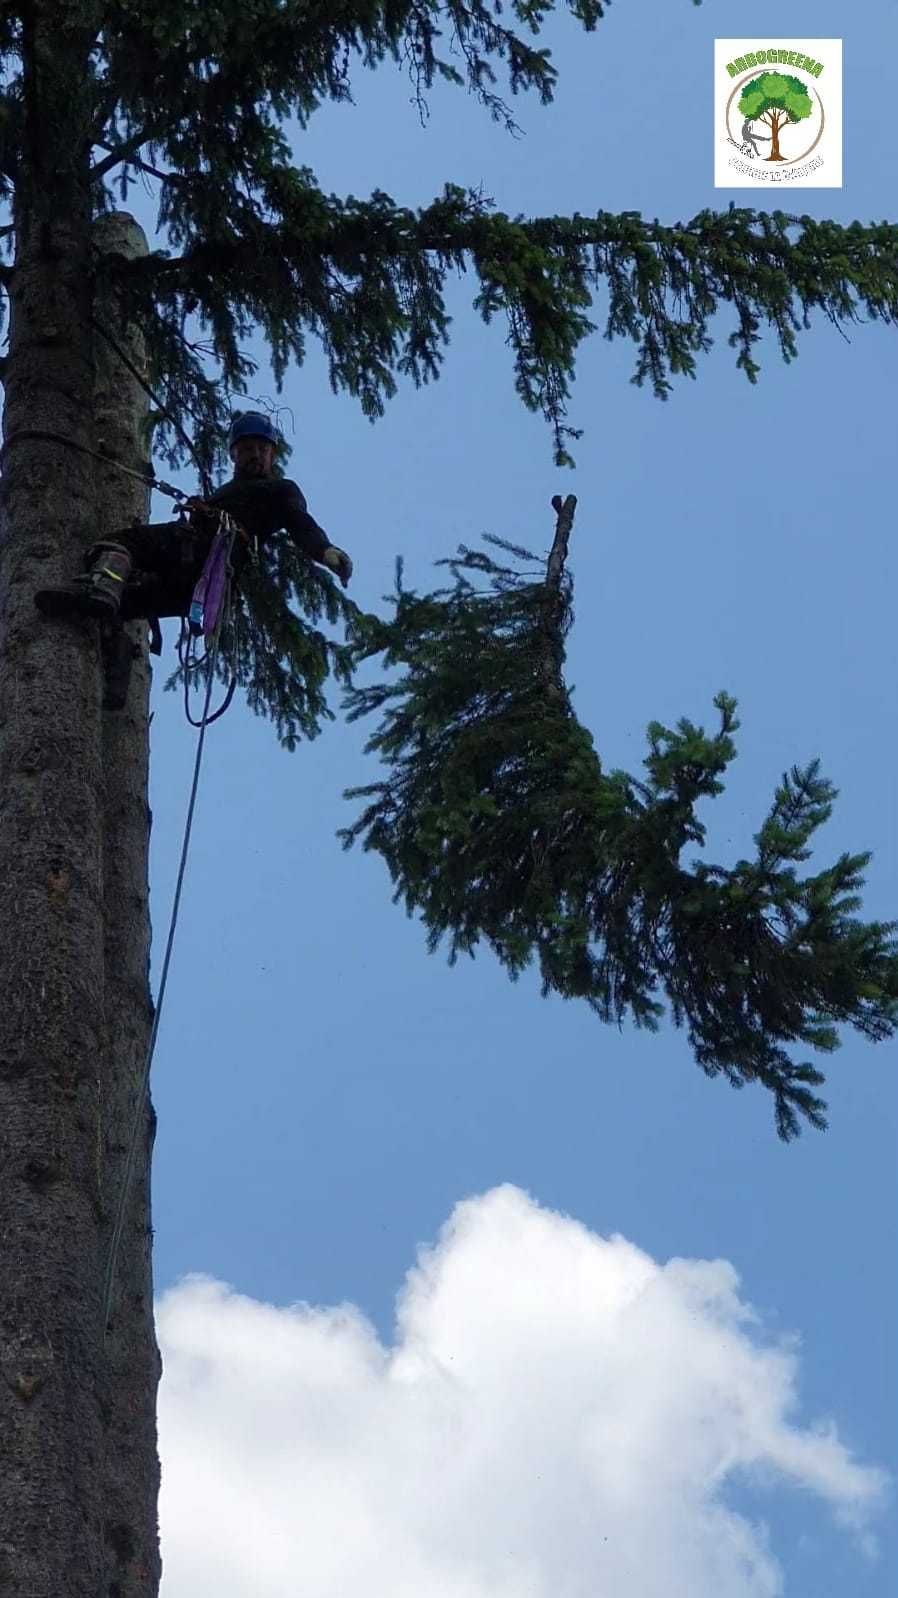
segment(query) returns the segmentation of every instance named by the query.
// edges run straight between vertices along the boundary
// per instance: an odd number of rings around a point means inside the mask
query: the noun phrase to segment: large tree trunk
[[[4,465],[0,503],[0,1466],[0,1598],[152,1598],[159,1583],[154,1509],[158,1474],[153,1415],[158,1359],[152,1335],[148,1215],[149,1107],[141,1103],[142,1132],[108,1341],[104,1342],[102,1299],[108,1243],[148,1028],[146,861],[146,669],[139,664],[128,708],[117,725],[101,707],[102,677],[97,623],[43,620],[33,605],[35,588],[70,576],[99,530],[145,514],[145,490],[62,445],[13,436],[24,428],[48,429],[87,446],[94,444],[94,351],[97,356],[97,403],[108,411],[124,406],[108,439],[134,464],[142,452],[133,435],[140,418],[133,382],[113,372],[92,328],[88,147],[78,144],[89,43],[44,24],[26,73],[27,141],[14,202],[16,253],[9,289],[9,353],[4,372]]]
[[[142,1083],[153,1013],[149,984],[148,851],[151,819],[148,804],[148,712],[150,680],[146,624],[137,621],[127,628],[136,652],[126,708],[103,715],[104,813],[105,1025],[107,1102],[101,1111],[103,1126],[104,1206],[107,1221],[114,1220],[135,1115],[139,1122],[139,1137],[115,1274],[107,1341],[109,1379],[114,1398],[107,1421],[105,1527],[109,1592],[116,1598],[153,1598],[160,1582],[157,1515],[159,1472],[156,1445],[156,1395],[161,1365],[154,1333],[149,1179],[155,1115]],[[95,339],[95,418],[97,434],[124,464],[139,470],[149,452],[148,395],[100,333]],[[96,464],[97,528],[104,536],[149,516],[149,490],[122,472]],[[93,234],[99,248],[131,256],[147,254],[146,235],[126,212],[100,218]],[[93,314],[136,369],[145,373],[143,343],[107,300],[98,298]]]

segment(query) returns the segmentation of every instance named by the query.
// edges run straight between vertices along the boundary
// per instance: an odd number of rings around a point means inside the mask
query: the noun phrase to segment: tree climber
[[[53,617],[88,616],[106,622],[106,708],[124,708],[133,649],[121,623],[141,618],[156,622],[161,617],[186,616],[193,591],[203,569],[217,526],[216,510],[227,511],[262,548],[270,535],[283,527],[306,557],[330,569],[346,587],[353,569],[349,555],[334,545],[308,512],[305,498],[295,481],[273,475],[278,435],[268,416],[250,411],[234,416],[227,439],[235,475],[205,500],[197,498],[186,500],[190,523],[139,524],[116,531],[112,538],[93,544],[84,555],[86,571],[60,587],[38,590],[34,599],[42,614]],[[231,563],[237,578],[250,552],[247,540],[236,539]]]
[[[759,142],[770,142],[770,136],[755,134],[753,131],[753,126],[752,119],[747,119],[743,122],[742,133],[742,139],[745,144],[751,147],[756,155],[760,156],[762,153],[759,148]]]

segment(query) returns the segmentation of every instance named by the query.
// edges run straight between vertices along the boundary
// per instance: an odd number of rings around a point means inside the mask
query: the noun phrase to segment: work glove
[[[324,551],[320,561],[338,576],[343,586],[346,586],[352,574],[353,566],[351,559],[346,552],[335,546],[329,545]]]

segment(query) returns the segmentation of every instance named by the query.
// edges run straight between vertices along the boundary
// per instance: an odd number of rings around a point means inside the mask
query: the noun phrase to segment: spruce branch
[[[687,845],[704,846],[705,830],[695,806],[723,792],[723,773],[735,757],[736,701],[723,691],[714,698],[720,724],[712,735],[683,717],[673,729],[649,723],[645,781],[602,766],[591,736],[575,716],[563,674],[565,639],[572,621],[572,580],[565,566],[575,500],[553,500],[557,518],[552,551],[543,570],[529,551],[490,535],[486,542],[507,558],[463,546],[447,564],[455,584],[421,596],[405,586],[399,563],[392,618],[369,629],[356,651],[356,665],[378,654],[391,676],[349,688],[344,703],[351,720],[377,714],[380,719],[365,748],[387,767],[384,779],[346,793],[367,802],[353,824],[339,831],[345,849],[358,842],[382,856],[408,913],[420,913],[431,952],[446,937],[451,963],[485,941],[514,980],[531,962],[539,966],[543,993],[583,999],[603,1021],[657,1030],[665,997],[675,1026],[685,1027],[696,1062],[710,1076],[723,1075],[737,1088],[756,1081],[773,1094],[777,1132],[786,1141],[798,1135],[802,1120],[825,1127],[825,1103],[813,1091],[824,1079],[811,1063],[794,1063],[787,1046],[798,1044],[829,1053],[838,1046],[837,1025],[849,1024],[873,1042],[893,1035],[898,1025],[898,924],[855,920],[868,855],[843,855],[833,866],[801,879],[794,866],[809,857],[809,840],[830,814],[836,790],[819,775],[819,761],[785,774],[755,841],[757,857],[728,867],[681,859]]]
[[[572,464],[566,441],[580,436],[566,421],[578,347],[597,325],[590,315],[598,294],[606,304],[604,337],[632,339],[638,353],[632,381],[666,399],[676,376],[696,377],[696,356],[712,349],[711,322],[727,306],[735,318],[727,339],[750,383],[759,377],[757,349],[766,327],[773,330],[786,363],[798,356],[797,336],[817,309],[835,326],[864,319],[898,321],[898,227],[885,223],[867,227],[743,209],[700,213],[688,223],[667,226],[632,213],[526,219],[499,214],[484,197],[449,184],[431,205],[412,212],[377,191],[368,202],[323,195],[309,171],[271,162],[261,181],[265,217],[233,186],[224,222],[220,173],[191,173],[165,185],[164,206],[187,245],[174,259],[161,250],[134,262],[109,261],[104,269],[127,282],[151,337],[154,317],[201,306],[216,330],[215,353],[229,382],[237,382],[232,325],[241,312],[267,326],[279,388],[289,356],[302,363],[307,331],[320,340],[329,360],[332,387],[355,395],[370,418],[381,415],[401,375],[419,385],[438,378],[449,338],[444,286],[449,273],[473,269],[479,284],[472,303],[485,322],[504,315],[513,352],[516,390],[526,407],[542,413],[552,428],[556,463]]]
[[[99,181],[117,165],[127,163],[134,164],[164,180],[178,181],[178,174],[162,173],[142,162],[134,162],[133,158],[148,141],[150,137],[150,131],[146,128],[142,128],[137,133],[114,148],[98,138],[95,143],[101,148],[109,152],[106,157],[92,165],[89,176],[92,183]]]
[[[367,634],[365,615],[340,589],[329,574],[312,565],[298,550],[286,534],[280,532],[267,542],[265,563],[249,562],[241,575],[228,625],[223,626],[215,674],[223,684],[234,678],[245,691],[250,710],[272,721],[280,744],[293,751],[301,739],[312,740],[320,734],[324,722],[335,719],[325,691],[330,680],[344,688],[350,685],[353,660]],[[347,642],[340,644],[322,630],[320,623],[343,624]],[[184,669],[180,664],[164,683],[166,691],[184,685]]]
[[[89,175],[99,209],[113,204],[104,181],[117,163],[121,201],[140,174],[160,182],[159,226],[167,226],[172,247],[131,262],[105,259],[101,272],[131,290],[129,305],[158,378],[171,351],[173,331],[195,312],[212,331],[211,348],[225,386],[240,391],[249,367],[237,341],[261,326],[269,343],[279,392],[287,366],[303,364],[309,336],[326,352],[332,388],[352,394],[373,421],[404,379],[420,385],[439,377],[449,340],[447,279],[471,271],[474,307],[485,321],[505,318],[517,394],[550,425],[555,461],[568,466],[578,430],[567,418],[581,342],[603,324],[606,338],[630,338],[637,352],[633,380],[665,399],[678,376],[696,377],[697,357],[711,349],[713,318],[725,311],[731,319],[727,337],[749,382],[759,375],[758,344],[770,328],[786,362],[798,355],[798,334],[817,310],[837,329],[863,317],[894,323],[898,309],[898,230],[891,224],[841,226],[812,218],[731,208],[670,226],[631,213],[538,217],[506,216],[481,196],[450,183],[430,205],[412,211],[378,190],[367,200],[324,195],[310,171],[290,165],[290,148],[273,116],[294,115],[304,127],[324,100],[350,100],[349,61],[358,55],[369,68],[388,58],[410,66],[418,100],[437,78],[468,88],[500,119],[509,115],[495,87],[503,69],[512,93],[535,91],[544,104],[553,97],[557,76],[548,51],[531,44],[554,5],[518,0],[509,17],[495,4],[472,0],[445,9],[429,0],[404,0],[387,12],[350,2],[338,14],[294,0],[257,0],[250,45],[241,7],[148,8],[130,1],[106,19],[101,42],[106,77],[90,85],[89,137],[107,151]],[[210,438],[220,424],[209,382],[198,363],[181,363],[177,381]],[[567,10],[590,32],[606,12],[601,0],[567,0]],[[105,125],[117,110],[127,131],[121,139]],[[177,442],[166,462],[175,469],[187,459]]]

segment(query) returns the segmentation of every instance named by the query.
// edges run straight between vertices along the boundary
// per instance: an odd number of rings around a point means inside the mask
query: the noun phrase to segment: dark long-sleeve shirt
[[[224,484],[206,499],[205,503],[218,507],[232,515],[263,545],[267,537],[283,527],[303,555],[319,562],[331,541],[308,511],[305,497],[296,482],[285,478],[240,476]]]

